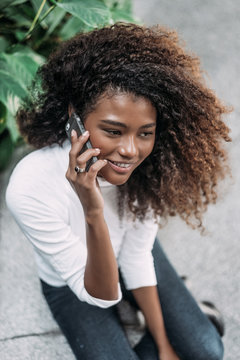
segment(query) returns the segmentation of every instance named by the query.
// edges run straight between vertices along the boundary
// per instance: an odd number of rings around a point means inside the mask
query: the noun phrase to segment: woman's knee
[[[197,360],[223,360],[224,347],[220,337],[217,333],[216,336],[203,337],[205,338],[198,344],[194,349],[191,354],[188,354],[187,359],[192,360],[192,359]]]
[[[200,358],[202,359],[200,360],[223,360],[223,352],[224,354],[223,344],[220,338],[217,339],[213,341],[205,347],[204,352],[204,356]]]

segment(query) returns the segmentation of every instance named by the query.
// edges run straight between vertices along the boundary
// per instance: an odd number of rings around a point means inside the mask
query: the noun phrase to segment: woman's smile
[[[117,172],[122,173],[126,173],[131,170],[131,169],[133,165],[134,164],[129,163],[117,162],[109,160],[108,161],[109,165],[113,168],[112,169],[116,171]]]
[[[151,152],[153,148],[155,140],[156,116],[156,110],[149,100],[142,97],[137,97],[131,94],[122,93],[110,97],[104,96],[100,99],[96,107],[86,118],[85,123],[85,127],[90,133],[90,139],[92,146],[101,149],[98,159],[106,159],[109,163],[100,170],[99,175],[104,177],[109,182],[116,185],[120,185],[126,182],[132,173]]]

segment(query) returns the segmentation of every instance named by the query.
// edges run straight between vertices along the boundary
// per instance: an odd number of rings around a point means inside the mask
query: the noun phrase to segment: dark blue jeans
[[[151,335],[148,330],[139,343],[132,349],[120,322],[116,306],[104,309],[80,301],[68,286],[58,287],[53,287],[41,281],[42,290],[53,316],[67,339],[76,358],[82,360],[159,360],[157,348]],[[153,249],[153,253],[158,285],[157,285],[166,329],[170,342],[181,360],[223,360],[223,344],[215,328],[206,316],[202,313],[197,304],[170,263],[156,239]],[[137,307],[136,303],[131,292],[127,290],[121,281],[123,297]]]

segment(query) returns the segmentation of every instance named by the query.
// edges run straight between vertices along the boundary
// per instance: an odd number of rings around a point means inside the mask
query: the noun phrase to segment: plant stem
[[[26,40],[36,27],[36,20],[35,22],[35,26],[31,26],[27,33],[25,35],[23,39],[19,41],[15,44],[11,44],[11,45],[8,49],[8,50],[15,47],[16,46],[22,43]],[[51,12],[55,9],[56,5],[52,5],[43,15],[39,20],[37,24],[38,25],[48,16],[50,12]],[[38,18],[40,14],[42,10],[42,8],[40,12],[39,11],[41,7],[42,7],[45,5],[42,6],[42,4],[38,11],[39,15],[38,14]],[[37,15],[34,17],[37,18]],[[44,0],[45,2],[47,1],[45,0]]]
[[[55,0],[54,0],[50,0],[50,2],[54,4],[56,7],[57,3]]]
[[[48,15],[51,11],[53,11],[56,6],[57,5],[53,5],[44,13],[46,14],[42,14],[44,15],[40,18],[39,23],[40,24]]]
[[[29,30],[28,31],[25,36],[24,39],[28,38],[31,33],[33,30],[36,24],[46,2],[46,0],[43,0],[34,19]]]

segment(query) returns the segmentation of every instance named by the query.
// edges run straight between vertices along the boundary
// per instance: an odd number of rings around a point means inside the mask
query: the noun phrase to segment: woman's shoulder
[[[62,180],[65,181],[65,174],[67,169],[68,159],[68,145],[66,142],[61,146],[57,144],[33,151],[27,155],[17,164],[12,173],[9,180],[8,189],[15,192],[22,193],[26,192],[29,194],[31,191],[38,192],[43,188],[52,190],[56,188],[56,183],[60,184]]]
[[[16,167],[13,171],[30,171],[33,169],[38,169],[39,173],[42,169],[47,170],[51,167],[54,171],[54,168],[61,168],[67,165],[68,155],[69,150],[70,146],[69,142],[64,142],[62,146],[55,144],[41,148],[42,149],[35,150],[30,153],[20,160]]]

